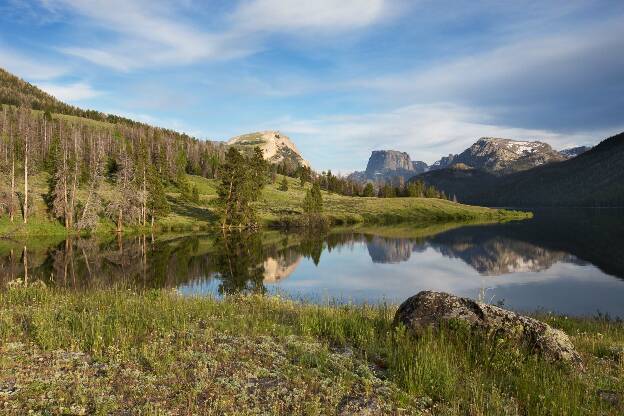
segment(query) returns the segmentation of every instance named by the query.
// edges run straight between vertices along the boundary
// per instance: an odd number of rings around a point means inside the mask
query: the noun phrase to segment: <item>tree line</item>
[[[225,144],[202,141],[162,129],[140,124],[119,124],[101,123],[54,114],[49,111],[38,111],[25,107],[2,105],[0,111],[0,207],[13,222],[18,218],[27,224],[33,207],[32,177],[41,173],[48,173],[48,191],[45,196],[48,216],[58,219],[69,229],[93,229],[101,218],[109,218],[119,231],[126,225],[147,225],[168,212],[169,207],[165,197],[165,188],[170,185],[177,187],[185,198],[198,200],[198,192],[186,180],[186,173],[214,178],[225,153]]]

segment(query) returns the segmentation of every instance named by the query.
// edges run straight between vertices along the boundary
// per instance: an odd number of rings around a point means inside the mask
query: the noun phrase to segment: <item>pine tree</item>
[[[303,203],[303,209],[304,213],[317,215],[323,213],[323,205],[322,196],[318,182],[314,182],[311,189],[307,191]]]
[[[373,197],[374,195],[374,189],[373,184],[369,182],[370,183],[367,183],[363,191],[362,197]]]
[[[225,162],[220,166],[219,173],[220,182],[217,190],[221,214],[221,222],[222,228],[253,228],[257,227],[254,208],[251,204],[258,199],[266,182],[268,169],[260,151],[255,151],[251,158],[247,158],[232,146],[226,154]]]
[[[170,213],[171,209],[166,197],[164,183],[163,185],[163,180],[154,166],[149,166],[147,172],[147,211],[150,217],[152,228],[156,218],[164,217]]]
[[[288,191],[288,182],[285,176],[284,176],[280,184],[279,189],[279,190],[284,192]]]

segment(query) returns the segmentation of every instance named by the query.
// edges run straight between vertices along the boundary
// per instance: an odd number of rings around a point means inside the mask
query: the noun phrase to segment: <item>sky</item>
[[[0,66],[71,104],[182,131],[202,139],[219,140],[258,130],[278,130],[290,136],[314,169],[345,173],[363,169],[372,150],[391,149],[409,152],[412,159],[432,163],[448,153],[459,153],[483,136],[545,141],[557,149],[592,144],[624,130],[624,0],[576,1],[315,0],[0,0]]]

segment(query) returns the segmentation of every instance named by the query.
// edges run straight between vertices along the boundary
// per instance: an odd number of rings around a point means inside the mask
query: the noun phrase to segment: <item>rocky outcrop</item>
[[[372,152],[367,164],[366,170],[362,172],[355,172],[350,175],[349,179],[360,182],[373,181],[388,181],[397,177],[401,177],[407,180],[413,176],[424,172],[428,170],[428,166],[425,162],[419,161],[411,161],[410,157],[407,153],[394,150],[376,150]]]
[[[383,173],[389,171],[405,170],[406,171],[413,171],[413,166],[410,157],[407,153],[393,150],[376,150],[372,152],[365,171],[369,174],[374,174]]]
[[[403,302],[395,314],[394,325],[403,324],[413,333],[418,334],[428,328],[438,329],[446,324],[456,321],[462,322],[469,326],[472,330],[491,335],[501,336],[524,346],[548,360],[555,361],[562,361],[582,369],[582,362],[581,358],[568,337],[563,331],[555,329],[540,321],[494,306],[477,302],[445,293],[427,291],[423,291]]]
[[[422,161],[412,161],[413,169],[415,174],[418,174],[426,172],[429,169],[428,164]]]
[[[569,159],[573,158],[590,150],[591,150],[592,147],[588,146],[578,146],[580,147],[575,147],[561,150],[559,152],[564,158]]]
[[[444,169],[453,165],[454,159],[458,156],[453,154],[449,154],[448,156],[444,156],[439,160],[435,162],[431,165],[430,170],[435,170]]]
[[[291,139],[287,136],[277,131],[262,131],[243,135],[232,138],[226,143],[230,146],[234,146],[244,151],[250,151],[257,146],[263,151],[263,155],[265,159],[272,163],[278,164],[283,162],[292,164],[296,166],[310,167],[309,162],[305,160]]]

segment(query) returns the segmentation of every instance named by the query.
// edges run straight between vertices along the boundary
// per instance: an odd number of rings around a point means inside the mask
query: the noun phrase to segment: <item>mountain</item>
[[[455,167],[432,171],[422,174],[417,177],[450,195],[456,195],[459,201],[474,204],[497,206],[624,206],[624,132],[603,141],[598,145],[576,157],[557,163],[550,163],[504,176],[488,174],[472,168],[460,169]]]
[[[545,143],[537,141],[519,141],[500,138],[485,137],[480,139],[463,152],[457,155],[450,155],[433,164],[432,169],[444,169],[454,164],[461,163],[473,168],[482,170],[497,175],[504,175],[528,169],[545,164],[566,160],[564,156]]]
[[[362,172],[355,172],[350,175],[349,179],[361,182],[383,180],[390,180],[396,177],[401,177],[407,180],[413,176],[428,170],[428,166],[425,162],[419,161],[411,161],[410,157],[407,153],[394,150],[376,150],[372,152],[367,164],[366,170]]]
[[[305,160],[290,138],[277,131],[264,131],[246,134],[229,139],[227,144],[238,148],[242,150],[250,150],[257,146],[263,151],[264,158],[272,163],[278,164],[283,162],[292,164],[296,166],[310,167],[309,162]]]
[[[449,156],[444,156],[439,160],[433,163],[429,168],[429,170],[445,169],[445,168],[449,167],[453,164],[454,160],[458,155],[452,154],[447,155]]]
[[[579,156],[579,155],[591,150],[591,146],[581,146],[577,147],[560,150],[559,153],[567,159],[568,159]]]
[[[412,180],[422,180],[428,185],[432,185],[437,189],[442,190],[451,197],[456,197],[461,203],[470,200],[483,190],[493,187],[498,182],[499,177],[488,172],[470,167],[464,164],[459,163],[443,169],[434,169],[419,175],[412,178]]]

